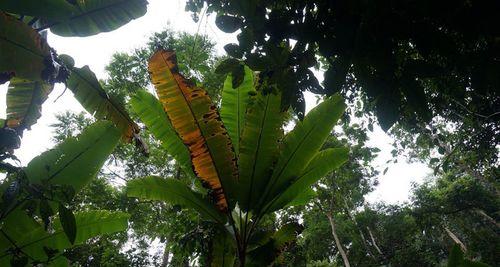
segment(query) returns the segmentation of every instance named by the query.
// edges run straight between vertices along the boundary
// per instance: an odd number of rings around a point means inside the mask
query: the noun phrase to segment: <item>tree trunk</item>
[[[334,221],[332,215],[327,213],[326,215],[329,221],[334,239],[338,250],[342,257],[344,264],[345,267],[350,267],[350,264],[346,253],[343,248],[341,243],[337,235]]]
[[[480,209],[474,209],[474,211],[488,221],[494,225],[498,228],[500,228],[500,224],[498,222],[497,223],[495,219],[491,217],[482,210]]]
[[[446,226],[444,228],[449,237],[457,244],[460,246],[463,252],[466,252],[467,249],[463,242]]]
[[[168,241],[167,243],[166,241],[165,246],[162,258],[162,262],[160,266],[161,267],[167,267],[169,265],[169,261],[170,253],[168,246]]]
[[[367,227],[368,232],[370,236],[372,243],[379,254],[385,257],[381,250],[378,246],[372,233],[369,227]]]
[[[356,219],[352,214],[350,211],[349,205],[348,204],[345,198],[343,198],[344,204],[345,204],[344,208],[346,213],[348,216],[353,222],[357,229],[359,233],[364,246],[366,251],[369,256],[375,259],[375,257],[371,252],[370,248],[369,248],[365,237],[363,232],[359,226]]]

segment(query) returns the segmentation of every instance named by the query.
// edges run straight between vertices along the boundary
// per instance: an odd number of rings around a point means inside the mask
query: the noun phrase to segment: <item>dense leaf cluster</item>
[[[498,17],[496,12],[500,7],[498,1],[387,1],[302,1],[257,1],[189,0],[186,9],[194,12],[195,19],[206,2],[209,11],[217,14],[216,24],[225,32],[238,32],[238,44],[228,44],[225,48],[230,56],[243,60],[254,70],[264,71],[282,90],[285,98],[299,113],[303,112],[303,91],[330,95],[339,91],[349,98],[355,92],[361,91],[371,106],[383,129],[388,130],[397,120],[412,124],[429,122],[434,116],[441,116],[456,121],[460,121],[459,115],[466,109],[489,117],[491,123],[498,115],[499,97],[500,47],[498,40]],[[318,57],[322,58],[326,71],[324,75],[324,87],[320,85],[309,69],[317,64]],[[498,136],[498,124],[493,130]]]

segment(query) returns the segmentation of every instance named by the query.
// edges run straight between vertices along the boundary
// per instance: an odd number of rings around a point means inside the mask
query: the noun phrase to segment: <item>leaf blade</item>
[[[302,173],[311,160],[322,146],[333,127],[345,110],[345,105],[339,94],[328,98],[309,112],[303,121],[299,121],[291,132],[286,135],[283,141],[283,146],[277,163],[274,169],[273,174],[266,188],[263,201],[264,203],[274,198],[280,192],[282,192],[290,181],[297,177],[297,173]]]
[[[75,97],[87,111],[97,119],[109,120],[115,123],[116,127],[122,131],[124,139],[131,141],[134,137],[135,134],[139,132],[139,128],[135,122],[130,118],[123,106],[107,94],[100,84],[95,75],[87,65],[82,68],[73,68],[67,82],[67,86],[73,93]]]
[[[95,176],[117,144],[120,138],[120,132],[115,128],[111,122],[105,121],[101,121],[95,123],[84,130],[80,135],[75,138],[69,138],[54,148],[43,153],[32,160],[24,170],[29,181],[33,183],[39,183],[43,181],[52,184],[60,184],[72,186],[76,193]]]
[[[244,129],[242,135],[239,159],[240,177],[239,183],[240,185],[239,198],[240,206],[248,210],[252,209],[256,207],[269,178],[272,172],[271,166],[277,157],[279,148],[279,141],[283,134],[282,125],[284,122],[284,114],[281,110],[281,95],[270,93],[265,95],[260,91],[252,103],[249,106],[247,111]]]
[[[151,94],[143,90],[141,90],[132,96],[129,102],[134,112],[138,114],[139,117],[155,137],[156,139],[160,140],[162,145],[174,158],[179,164],[186,174],[194,178],[196,177],[193,171],[189,151],[175,131],[171,123],[160,102]]]
[[[232,141],[236,155],[239,155],[239,147],[241,134],[245,123],[245,115],[251,96],[250,94],[255,91],[253,84],[254,76],[253,78],[253,73],[249,68],[245,66],[245,70],[243,82],[237,87],[233,89],[232,75],[228,75],[223,85],[220,115],[223,122]]]
[[[236,165],[236,160],[231,141],[216,109],[206,91],[196,86],[183,77],[178,71],[177,62],[175,52],[167,50],[157,50],[150,60],[148,68],[159,98],[174,128],[190,151],[192,162],[195,172],[205,186],[212,190],[212,194],[217,203],[218,208],[222,211],[228,211],[228,199],[233,199],[238,172]]]
[[[127,196],[153,200],[165,201],[175,205],[181,205],[195,210],[206,218],[218,222],[225,223],[225,219],[222,213],[221,213],[212,205],[198,193],[194,192],[180,181],[173,179],[166,179],[154,176],[145,177],[127,182]]]

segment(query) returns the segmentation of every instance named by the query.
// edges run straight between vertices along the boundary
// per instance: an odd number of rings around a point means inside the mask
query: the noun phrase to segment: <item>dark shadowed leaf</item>
[[[74,244],[76,238],[77,230],[75,217],[72,211],[71,210],[66,208],[63,204],[59,204],[58,210],[59,214],[59,219],[63,229],[71,244]]]
[[[242,24],[242,20],[239,18],[233,16],[225,15],[218,15],[215,22],[218,28],[227,33],[232,33],[239,29],[240,28]]]

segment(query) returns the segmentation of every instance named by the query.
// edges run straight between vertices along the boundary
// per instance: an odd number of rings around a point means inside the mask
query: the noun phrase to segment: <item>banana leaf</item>
[[[272,173],[272,165],[277,159],[279,148],[279,141],[282,137],[283,133],[282,126],[285,116],[281,109],[281,95],[270,93],[265,95],[260,91],[247,109],[246,117],[241,140],[239,159],[239,164],[240,174],[238,199],[240,207],[247,211],[256,207],[261,197],[267,183]]]
[[[42,105],[48,97],[48,96],[53,89],[53,85],[40,81],[32,81],[13,78],[9,84],[6,100],[7,108],[7,126],[11,128],[15,128],[19,130],[29,129],[41,116],[41,109]]]
[[[3,76],[8,76],[6,79],[2,78],[2,83],[9,79],[10,76],[33,81],[38,81],[47,80],[52,76],[54,71],[51,58],[51,49],[45,40],[34,30],[29,26],[14,17],[0,11],[0,73]]]
[[[222,97],[220,113],[223,122],[232,141],[236,155],[239,155],[239,147],[242,133],[245,122],[245,114],[252,95],[255,95],[255,91],[253,83],[254,79],[253,72],[247,67],[245,67],[244,78],[242,83],[237,88],[233,88],[232,79],[234,78],[229,74],[225,81],[222,92]]]
[[[175,52],[168,50],[157,50],[149,62],[149,71],[158,96],[175,130],[189,149],[195,173],[201,180],[203,185],[211,190],[214,199],[219,210],[228,211],[228,199],[234,199],[238,174],[233,146],[215,106],[205,90],[196,86],[181,75],[178,71],[177,61]]]
[[[286,135],[284,139],[280,155],[274,168],[272,176],[267,185],[262,198],[261,203],[264,205],[286,189],[305,169],[321,147],[337,122],[345,110],[345,105],[339,94],[326,99],[307,114],[303,121],[298,121],[293,130]]]
[[[196,177],[193,170],[189,151],[173,128],[170,121],[161,104],[156,97],[144,90],[141,90],[132,96],[129,102],[133,110],[156,138],[157,140],[161,141],[162,145],[170,155],[174,157],[174,158],[186,174],[193,178]]]
[[[127,196],[131,197],[135,197],[143,199],[165,201],[174,205],[180,205],[186,208],[191,208],[195,210],[206,219],[224,224],[227,221],[223,214],[216,209],[214,205],[204,198],[198,193],[193,191],[184,184],[178,180],[172,179],[168,179],[152,176],[132,180],[127,183]]]
[[[27,166],[24,170],[26,176],[31,183],[44,183],[65,185],[69,185],[77,192],[92,179],[93,179],[120,140],[120,132],[108,121],[100,121],[86,128],[81,134],[74,138],[73,137],[67,138],[64,142],[34,158]]]
[[[143,16],[146,12],[148,2],[145,0],[87,0],[83,1],[47,0],[39,0],[35,1],[27,0],[2,0],[0,3],[0,9],[12,13],[31,16],[41,18],[43,23],[44,27],[49,27],[53,33],[63,36],[88,36],[100,33],[114,30],[126,24],[132,20]]]

